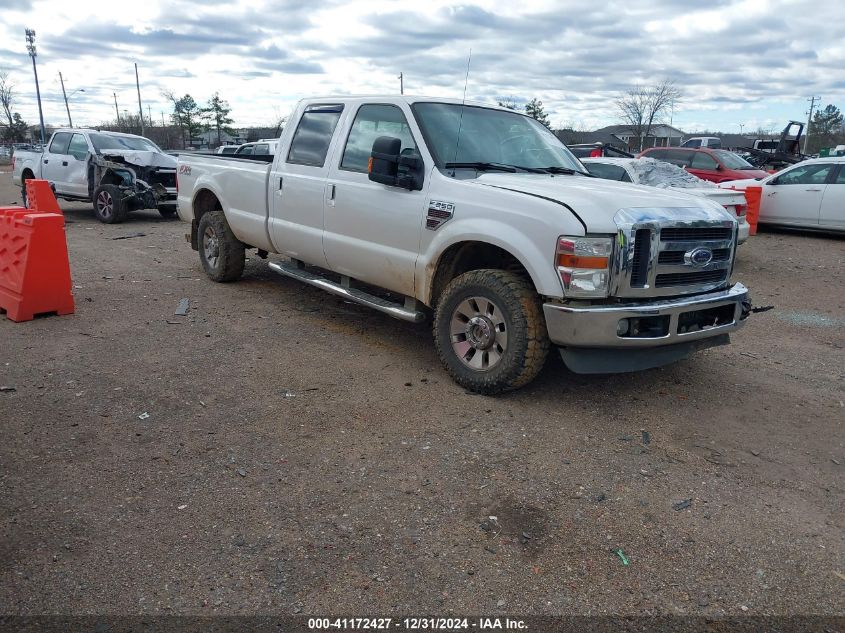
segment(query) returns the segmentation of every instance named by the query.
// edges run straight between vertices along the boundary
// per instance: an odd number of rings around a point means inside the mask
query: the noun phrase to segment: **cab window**
[[[86,157],[89,151],[87,142],[82,134],[73,134],[72,138],[68,146],[67,153],[71,155],[78,160],[84,160]]]
[[[717,161],[707,154],[703,152],[696,152],[693,156],[689,166],[694,169],[709,170],[717,170],[718,166]]]
[[[57,132],[50,143],[49,152],[55,154],[67,154],[68,147],[72,134],[64,132]]]
[[[406,119],[400,108],[392,105],[363,105],[359,109],[349,134],[342,158],[340,168],[344,170],[366,173],[373,143],[379,136],[390,136],[401,139],[401,155],[417,155],[417,147]]]
[[[269,155],[269,144],[259,144],[255,146],[254,155]]]
[[[319,105],[308,107],[302,116],[293,137],[287,159],[287,163],[319,167],[323,167],[335,129],[343,109],[343,105]]]
[[[819,185],[825,183],[834,165],[822,163],[802,166],[797,167],[779,176],[776,180],[775,184],[782,185],[803,185],[814,184]]]

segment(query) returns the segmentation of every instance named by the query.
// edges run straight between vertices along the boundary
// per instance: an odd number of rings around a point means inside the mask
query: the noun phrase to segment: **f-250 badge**
[[[453,217],[455,209],[455,205],[449,202],[430,200],[426,221],[426,228],[433,231],[437,230],[440,226]]]

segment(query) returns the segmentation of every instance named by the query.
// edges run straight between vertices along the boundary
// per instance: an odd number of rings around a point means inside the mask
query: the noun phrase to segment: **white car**
[[[762,190],[758,223],[832,231],[845,232],[845,157],[828,157],[803,161],[761,180],[748,179],[719,183],[720,187],[744,190],[749,185],[761,186]]]
[[[600,178],[662,188],[683,189],[685,193],[713,200],[721,205],[728,211],[736,216],[738,223],[738,243],[742,244],[749,238],[750,228],[746,218],[747,205],[744,193],[719,189],[715,184],[701,179],[673,164],[645,157],[638,158],[597,157],[580,159],[591,174]]]

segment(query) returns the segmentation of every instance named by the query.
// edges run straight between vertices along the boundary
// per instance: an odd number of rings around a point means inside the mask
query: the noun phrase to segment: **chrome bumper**
[[[744,324],[743,302],[748,300],[748,289],[739,282],[727,289],[690,297],[612,305],[588,305],[547,303],[543,306],[549,337],[552,343],[563,347],[629,349],[662,347],[714,337],[735,331]],[[683,314],[723,307],[733,306],[733,320],[695,331],[679,332],[679,318]],[[669,317],[665,335],[649,337],[635,336],[618,336],[617,328],[621,319],[644,319],[651,317]]]

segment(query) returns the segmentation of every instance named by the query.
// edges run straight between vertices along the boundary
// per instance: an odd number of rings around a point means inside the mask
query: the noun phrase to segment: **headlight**
[[[575,298],[602,298],[607,296],[609,291],[611,255],[613,246],[613,237],[569,237],[563,236],[559,238],[556,256],[556,263],[565,296]]]

